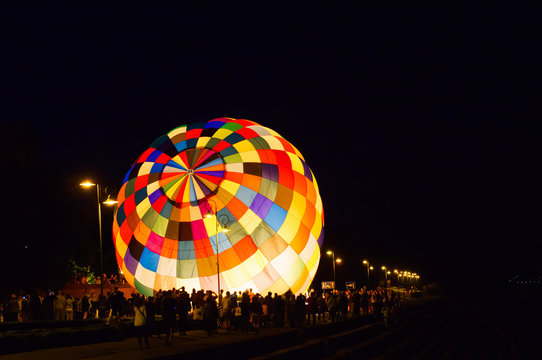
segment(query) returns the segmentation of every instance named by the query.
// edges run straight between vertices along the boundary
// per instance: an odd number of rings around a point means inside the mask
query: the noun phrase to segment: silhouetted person
[[[190,295],[186,292],[183,286],[179,294],[177,308],[179,316],[179,331],[180,335],[186,335],[186,331],[188,330],[188,314],[191,308],[190,299]]]
[[[213,332],[217,331],[218,313],[218,309],[216,301],[213,296],[207,296],[203,308],[203,319],[204,327],[208,334],[208,336],[211,336]]]
[[[84,294],[81,300],[81,308],[83,315],[83,319],[87,319],[90,307],[90,300],[87,293],[84,293]]]
[[[313,322],[313,324],[316,324],[317,303],[317,299],[315,294],[316,293],[312,292],[307,300],[306,313],[307,311],[307,325],[310,325],[310,321],[312,316]]]
[[[140,295],[135,300],[133,308],[134,312],[134,325],[137,334],[139,346],[142,347],[142,337],[144,338],[145,344],[148,349],[149,345],[148,340],[148,335],[147,316],[146,307],[143,299]]]
[[[37,291],[34,291],[30,297],[29,303],[31,311],[31,319],[34,321],[41,320],[41,308],[42,306],[40,297]]]
[[[353,299],[352,303],[353,309],[353,316],[360,316],[361,298],[361,294],[360,296],[359,291],[355,291],[353,295]]]
[[[249,309],[250,309],[250,314],[252,321],[252,325],[257,335],[258,333],[259,335],[259,331],[263,310],[261,301],[261,297],[259,294],[255,294],[252,298]]]
[[[162,302],[162,310],[163,322],[166,333],[166,346],[172,346],[173,335],[176,323],[176,305],[177,305],[176,301],[172,296],[171,291],[167,291],[164,298]]]
[[[156,299],[150,296],[145,304],[146,308],[146,314],[147,330],[149,335],[157,334],[158,338],[160,338],[160,332],[156,320],[156,315],[159,309],[156,303]]]
[[[63,294],[61,290],[59,290],[54,300],[54,306],[55,316],[54,320],[58,321],[61,320],[65,320],[66,299]]]
[[[276,314],[276,323],[278,327],[284,327],[285,319],[285,302],[282,296],[279,296],[276,292],[274,295],[273,301]]]
[[[302,326],[302,328],[305,324],[305,320],[306,308],[305,302],[306,298],[301,294],[300,294],[296,297],[295,302],[295,320],[296,326]]]
[[[361,307],[363,310],[364,315],[367,315],[369,312],[369,298],[368,291],[366,290],[364,290],[361,296]]]
[[[240,323],[241,329],[241,333],[246,333],[248,334],[249,327],[250,311],[250,298],[248,294],[249,293],[243,293],[241,299],[239,306],[241,310]]]
[[[18,319],[19,307],[16,295],[12,294],[9,299],[7,305],[6,317],[6,321],[17,321]]]

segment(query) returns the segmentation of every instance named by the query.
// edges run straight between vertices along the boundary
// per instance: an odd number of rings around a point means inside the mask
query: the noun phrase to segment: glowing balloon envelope
[[[117,261],[127,281],[143,295],[152,296],[156,291],[182,287],[217,291],[218,279],[222,290],[244,290],[248,289],[265,294],[269,291],[281,294],[290,289],[295,293],[304,292],[310,285],[318,267],[323,236],[323,207],[315,178],[300,152],[276,132],[249,120],[218,118],[208,122],[181,126],[160,137],[136,161],[125,177],[118,196],[119,206],[115,215],[113,230]]]

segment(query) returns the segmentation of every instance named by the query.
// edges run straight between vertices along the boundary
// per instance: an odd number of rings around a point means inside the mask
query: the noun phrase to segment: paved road
[[[205,350],[209,354],[215,351],[220,351],[225,346],[231,347],[237,344],[250,343],[266,338],[271,338],[275,336],[285,336],[291,333],[294,337],[297,332],[296,329],[285,328],[281,329],[263,329],[258,336],[254,333],[242,334],[238,331],[230,331],[221,330],[210,338],[204,330],[187,331],[187,336],[175,336],[172,347],[166,347],[164,337],[159,338],[155,336],[149,339],[149,348],[140,348],[136,338],[130,338],[120,341],[107,342],[85,345],[48,349],[4,355],[0,359],[21,360],[52,359],[56,360],[95,359],[141,359],[174,358],[181,355],[183,359],[190,358],[188,354]],[[201,352],[196,356],[201,358]],[[246,356],[240,354],[242,359]]]

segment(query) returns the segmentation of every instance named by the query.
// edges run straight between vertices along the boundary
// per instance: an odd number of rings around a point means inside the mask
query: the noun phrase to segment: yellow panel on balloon
[[[297,192],[294,191],[290,209],[288,213],[292,216],[299,220],[301,220],[302,219],[305,212],[306,204],[306,198]]]
[[[272,136],[263,136],[262,138],[267,142],[271,149],[276,150],[284,150],[284,148],[282,144],[276,137]]]
[[[277,233],[289,244],[293,241],[298,229],[300,225],[300,221],[296,218],[295,217],[288,214],[285,219],[281,227]]]
[[[262,251],[257,250],[254,254],[245,261],[245,267],[249,273],[249,277],[253,277],[260,273],[265,267],[267,265],[268,261],[265,257],[261,252]]]
[[[245,268],[244,263],[232,269],[226,271],[222,273],[224,277],[232,287],[236,287],[240,286],[250,280],[249,271]]]
[[[235,195],[237,192],[241,184],[235,183],[226,179],[223,179],[220,186],[221,190],[223,190],[229,193],[230,194]]]
[[[293,170],[301,174],[304,174],[304,168],[302,163],[299,157],[294,154],[287,152],[287,153],[290,158]]]
[[[183,126],[179,126],[179,127],[174,129],[168,133],[168,135],[170,138],[174,138],[175,136],[180,135],[186,133],[187,126],[185,125]]]
[[[249,151],[248,151],[240,153],[241,158],[244,163],[259,163],[262,161],[261,160],[257,151],[253,150]]]
[[[214,133],[213,138],[222,140],[233,133],[234,132],[228,129],[221,128]]]
[[[241,153],[247,152],[254,151],[254,145],[250,142],[248,140],[245,140],[238,142],[232,146],[237,150],[237,152],[243,154]]]
[[[301,279],[301,276],[305,270],[305,278],[308,274],[305,265],[299,257],[295,261],[286,272],[282,274],[282,278],[291,286],[293,291],[295,292],[299,291],[299,287],[295,287],[296,282],[301,281],[305,281],[305,279]]]
[[[119,235],[115,237],[115,246],[118,252],[121,257],[124,257],[125,254],[127,249],[127,246],[124,240],[121,238],[120,233]]]

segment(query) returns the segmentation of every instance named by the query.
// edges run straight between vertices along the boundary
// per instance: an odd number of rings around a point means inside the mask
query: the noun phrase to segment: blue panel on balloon
[[[186,149],[187,148],[186,141],[182,141],[176,144],[175,145],[176,149],[180,152]]]
[[[155,162],[162,153],[163,152],[157,151],[159,150],[154,150],[147,158],[145,161],[146,162]]]
[[[244,203],[247,207],[251,206],[253,201],[257,194],[256,192],[246,187],[241,185],[238,190],[235,196]]]
[[[143,251],[140,261],[140,264],[150,271],[152,271],[156,272],[160,256],[160,255],[154,253],[147,248],[146,247]]]
[[[265,218],[264,220],[274,231],[278,231],[282,225],[287,214],[287,211],[283,209],[279,206],[277,204],[273,204],[269,212]]]
[[[150,171],[151,175],[153,173],[161,173],[165,167],[165,165],[163,164],[158,163],[154,163]]]

